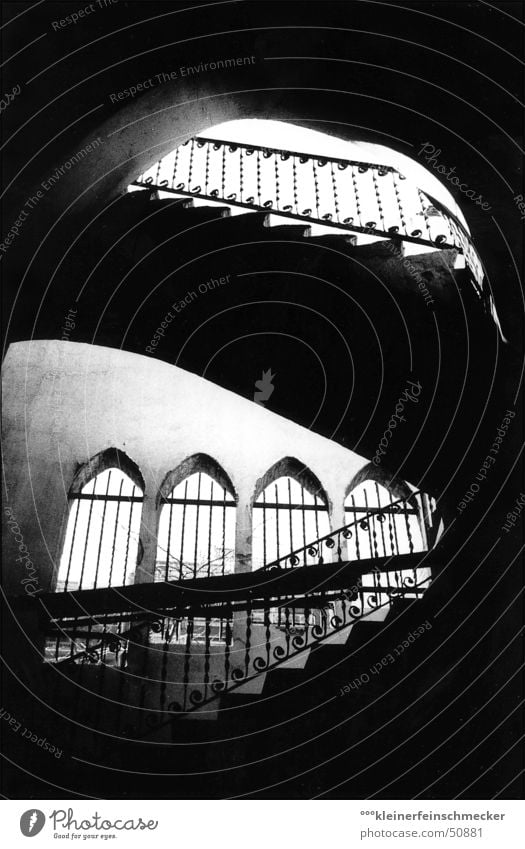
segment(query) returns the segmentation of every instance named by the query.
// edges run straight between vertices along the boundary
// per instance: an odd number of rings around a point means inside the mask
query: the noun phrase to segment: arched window
[[[70,507],[56,590],[92,589],[98,587],[119,586],[134,583],[138,552],[143,498],[143,482],[135,473],[132,478],[123,469],[115,451],[95,459],[82,469],[70,491]]]
[[[388,488],[377,480],[365,479],[353,487],[346,497],[345,504],[346,521],[351,532],[347,540],[348,560],[362,560],[422,552],[428,550],[428,523],[435,510],[435,500],[423,493],[414,493],[405,483],[397,483]],[[389,604],[391,599],[389,594],[381,593],[380,589],[403,590],[405,598],[419,597],[429,585],[431,577],[431,568],[395,569],[396,560],[392,559],[392,571],[378,572],[362,575],[362,585],[371,589],[375,604],[382,606]]]
[[[327,496],[315,475],[293,458],[285,458],[269,470],[259,483],[253,505],[252,520],[252,553],[254,569],[262,568],[281,558],[285,558],[293,552],[304,548],[309,544],[330,533],[329,509]],[[278,627],[303,629],[307,623],[304,609],[274,607],[269,610],[269,621]],[[305,551],[301,558],[301,564],[318,563],[318,557]],[[254,613],[252,621],[256,624],[264,624],[264,617],[259,613]],[[328,561],[331,553],[327,549]]]
[[[365,480],[349,492],[345,500],[345,508],[346,524],[355,523],[351,536],[348,540],[348,553],[351,560],[420,552],[427,548],[422,521],[420,495],[411,496],[410,489],[393,491],[374,480]]]
[[[293,474],[281,474],[275,477],[270,473],[265,478],[271,477],[253,503],[253,534],[252,539],[253,569],[261,568],[289,554],[330,533],[330,526],[327,496],[314,475],[297,463],[298,468],[287,469]],[[281,468],[286,471],[286,462],[282,461]],[[308,564],[308,556],[306,552],[304,563]],[[319,562],[314,557],[311,562]]]
[[[169,474],[161,490],[161,510],[158,535],[155,580],[172,580],[223,575],[234,571],[235,559],[235,535],[236,499],[232,484],[227,476],[213,460],[201,454],[186,461],[178,470]]]

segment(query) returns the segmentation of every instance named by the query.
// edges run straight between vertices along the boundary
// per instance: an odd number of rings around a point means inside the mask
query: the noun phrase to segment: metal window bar
[[[173,517],[173,505],[170,503],[169,512],[168,537],[166,554],[165,577],[165,581],[168,581],[169,571],[169,560],[171,548],[172,521]]]
[[[117,536],[117,532],[119,525],[119,518],[121,502],[120,499],[117,504],[117,510],[116,514],[114,532],[113,536],[111,558],[110,565],[109,580],[109,584],[111,587],[115,554],[116,540]],[[122,493],[123,483],[123,479],[121,479],[119,490],[119,497]]]
[[[68,565],[67,570],[64,588],[63,587],[64,591],[67,591],[69,582],[69,577],[71,568],[76,536],[76,532],[79,512],[80,510],[80,501],[76,500],[72,504],[71,510],[75,509],[75,517],[74,521],[71,545],[68,561]],[[68,524],[71,518],[71,511],[68,518]]]
[[[225,574],[226,560],[226,502],[226,490],[224,490],[223,499],[222,524],[222,567],[221,572],[223,576]]]
[[[123,578],[122,583],[126,583],[132,529],[134,525],[134,509],[138,504],[140,509],[143,502],[143,495],[137,495],[141,491],[133,484],[132,496],[122,495],[124,479],[120,481],[118,495],[110,494],[113,471],[109,469],[104,493],[97,490],[100,474],[93,478],[93,492],[72,493],[70,497],[71,505],[68,518],[67,529],[73,522],[64,586],[59,588],[66,592],[70,587],[72,568],[81,559],[77,589],[83,589],[88,559],[88,552],[92,552],[90,570],[93,589],[98,587],[100,570],[103,563],[109,561],[108,585],[112,586],[116,544],[119,529],[124,529],[126,534],[125,551],[123,558]],[[120,524],[120,508],[123,503],[129,503],[130,507],[129,517],[125,524]],[[116,504],[116,515],[108,519],[107,511],[110,504]],[[112,539],[110,557],[103,552],[107,545],[108,533]],[[94,509],[96,502],[101,502],[101,509],[95,520]],[[60,585],[60,574],[63,570],[61,565],[58,584]],[[82,552],[78,552],[79,546],[83,547]]]
[[[101,551],[102,545],[102,541],[104,533],[104,528],[106,511],[107,507],[107,499],[109,492],[111,480],[111,471],[109,471],[103,508],[101,527],[97,556],[97,560],[96,564],[94,585],[96,589],[99,568]]]
[[[211,564],[211,552],[212,530],[212,521],[213,511],[210,506],[209,514],[208,537],[208,547],[207,554],[208,566],[207,573],[208,577],[210,576]],[[210,501],[213,496],[213,481],[211,478],[210,483]],[[224,545],[223,547],[223,554],[224,552]]]
[[[400,515],[401,505],[406,505],[406,499],[402,498],[392,502],[387,506],[364,508],[355,508],[353,495],[351,495],[352,505],[351,511],[354,515],[354,521],[319,538],[308,545],[300,548],[263,566],[262,569],[285,568],[293,568],[299,565],[308,565],[308,555],[309,549],[316,548],[321,559],[324,544],[330,549],[334,547],[339,534],[347,539],[355,536],[357,560],[362,559],[359,543],[359,529],[366,530],[370,534],[369,523],[376,520],[378,515],[383,516],[390,512],[395,516]],[[405,506],[404,513],[417,515],[417,508]],[[373,551],[372,537],[369,534],[369,541],[371,556]],[[358,512],[365,512],[365,516],[358,519],[354,514]],[[399,546],[397,542],[397,553],[399,553]],[[412,493],[411,498],[418,494]],[[293,506],[300,508],[301,504]]]
[[[227,558],[231,552],[228,548],[227,540],[228,524],[228,511],[236,508],[236,502],[220,484],[209,475],[210,485],[209,498],[201,496],[205,485],[203,473],[197,472],[197,497],[189,497],[189,478],[185,478],[183,498],[174,495],[176,487],[169,495],[162,498],[163,510],[168,510],[168,527],[166,549],[162,549],[164,536],[158,542],[157,563],[161,551],[164,555],[165,569],[165,580],[171,580],[171,565],[178,560],[174,556],[174,546],[179,549],[179,580],[190,576],[195,577],[205,575],[226,574]],[[177,523],[173,511],[178,507],[182,508],[182,516]],[[202,508],[209,508],[209,517],[202,516]],[[187,551],[191,551],[190,559],[185,559]],[[217,489],[221,492],[221,496],[215,494]],[[191,509],[193,514],[187,513]]]
[[[263,561],[267,563],[268,539],[268,520],[270,515],[275,518],[275,546],[278,559],[283,546],[282,544],[284,535],[288,537],[286,548],[292,552],[297,542],[296,535],[298,530],[302,537],[303,544],[306,548],[307,537],[306,532],[306,511],[314,511],[316,535],[319,535],[319,512],[328,513],[328,508],[316,494],[313,495],[314,504],[305,504],[305,487],[300,485],[301,503],[294,502],[292,498],[292,480],[291,476],[286,476],[285,492],[280,493],[278,480],[274,485],[275,499],[272,503],[266,500],[267,486],[263,491],[253,506],[263,510],[262,535]],[[281,628],[285,626],[282,606],[271,607],[269,614],[272,622]],[[291,615],[294,626],[304,627],[304,612],[292,608]],[[300,511],[301,521],[301,528],[294,527],[293,517],[295,511]],[[281,513],[285,518],[284,527],[281,522]],[[254,613],[257,624],[262,624]],[[284,495],[283,500],[279,500]]]
[[[86,557],[90,538],[90,530],[94,498],[90,502],[89,510],[88,521],[85,537],[80,578],[79,583],[79,589],[82,588]],[[94,485],[94,495],[96,491],[97,478],[95,478]]]
[[[186,479],[185,484],[185,500],[183,506],[182,533],[181,531],[181,543],[179,565],[179,577],[182,578],[183,570],[183,559],[184,547],[185,533],[186,511],[187,501],[186,503],[188,485],[188,481]],[[170,551],[168,548],[167,557],[169,561]],[[173,509],[172,507],[169,509]]]
[[[126,550],[124,559],[123,564],[123,573],[122,584],[125,585],[127,577],[127,569],[129,557],[130,540],[131,534],[131,529],[133,525],[133,513],[135,506],[135,494],[136,488],[134,485],[133,490],[133,494],[131,503],[128,527],[126,541]]]
[[[198,472],[198,479],[197,500],[196,509],[195,534],[194,556],[193,571],[196,576],[198,569],[197,565],[198,559],[198,550],[199,528],[199,519],[201,506],[200,497],[202,477],[202,473]]]

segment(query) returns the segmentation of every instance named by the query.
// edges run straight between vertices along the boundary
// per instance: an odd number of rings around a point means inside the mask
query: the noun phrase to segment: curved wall
[[[238,496],[236,553],[238,571],[251,568],[251,504],[257,483],[274,464],[286,457],[298,458],[321,482],[330,501],[332,528],[344,525],[343,501],[348,484],[367,462],[364,458],[255,404],[177,367],[120,350],[60,341],[14,343],[9,349],[4,366],[4,455],[6,506],[18,524],[30,557],[38,572],[38,585],[45,590],[53,588],[67,516],[67,493],[80,466],[110,446],[121,450],[138,466],[145,482],[142,542],[145,550],[137,580],[151,580],[155,556],[158,490],[168,473],[193,454],[206,453],[219,463],[230,478]],[[18,552],[14,534],[5,533],[6,592],[17,594],[23,591],[24,563],[15,561]]]

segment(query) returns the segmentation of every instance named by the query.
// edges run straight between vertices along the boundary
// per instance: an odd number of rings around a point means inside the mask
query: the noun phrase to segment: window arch
[[[370,559],[422,552],[428,549],[428,531],[427,522],[431,520],[436,507],[435,500],[424,493],[413,491],[406,483],[399,481],[387,481],[386,475],[381,476],[376,473],[373,480],[367,467],[354,479],[345,500],[346,523],[350,525],[351,534],[347,540],[348,560]],[[382,593],[381,589],[404,589],[404,598],[418,598],[428,587],[431,580],[431,568],[421,567],[413,569],[395,569],[396,560],[392,560],[392,570],[387,572],[376,572],[362,575],[362,586],[371,588],[375,606],[382,607],[391,603],[390,593]]]
[[[97,456],[79,470],[69,492],[70,506],[62,554],[59,567],[56,589],[65,591],[124,585],[134,583],[139,551],[139,541],[144,491],[144,482],[137,467],[121,451],[111,449]]]
[[[294,458],[286,458],[274,466],[259,482],[253,504],[252,519],[252,552],[254,569],[261,568],[330,533],[329,508],[328,499],[322,486],[314,474]]]
[[[405,484],[397,484],[390,488],[375,480],[368,478],[354,486],[347,495],[344,503],[346,524],[354,524],[352,536],[347,540],[349,560],[364,559],[419,552],[427,549],[426,537],[422,523],[420,496],[414,496]]]
[[[175,580],[226,574],[234,571],[235,561],[235,527],[237,498],[232,484],[228,476],[212,458],[201,454],[189,458],[174,471],[168,474],[159,492],[161,505],[155,572],[155,580]]]

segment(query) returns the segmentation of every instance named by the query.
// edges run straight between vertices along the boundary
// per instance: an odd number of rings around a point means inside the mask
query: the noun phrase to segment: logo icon
[[[46,817],[42,811],[37,809],[30,809],[23,813],[20,819],[20,828],[23,835],[27,837],[32,837],[37,835],[41,831],[44,826]]]
[[[275,387],[273,386],[272,381],[276,375],[272,373],[270,368],[266,371],[263,371],[261,380],[255,381],[255,386],[257,390],[254,394],[254,400],[255,402],[264,406],[264,402],[268,401],[273,392]]]

